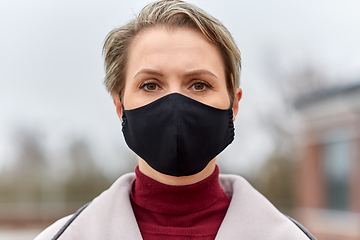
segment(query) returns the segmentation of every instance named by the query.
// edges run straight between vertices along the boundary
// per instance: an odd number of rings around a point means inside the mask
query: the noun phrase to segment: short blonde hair
[[[128,53],[132,42],[137,34],[141,31],[156,26],[179,27],[188,27],[198,29],[211,42],[219,48],[223,58],[225,69],[227,87],[231,103],[235,100],[236,90],[239,86],[240,80],[240,76],[241,60],[240,53],[230,33],[221,22],[211,16],[201,9],[193,5],[180,0],[162,0],[148,4],[144,7],[136,18],[125,25],[111,31],[107,36],[104,44],[103,51],[105,58],[105,66],[106,74],[104,82],[108,91],[113,95],[118,94],[121,100],[125,86]]]

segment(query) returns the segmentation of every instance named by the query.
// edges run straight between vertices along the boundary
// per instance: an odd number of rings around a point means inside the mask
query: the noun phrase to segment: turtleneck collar
[[[131,191],[131,199],[139,206],[150,211],[164,214],[175,215],[183,215],[193,213],[207,208],[215,203],[215,202],[224,197],[225,193],[219,183],[219,169],[217,165],[212,174],[204,180],[190,185],[178,186],[167,185],[159,182],[141,173],[138,166],[135,169],[136,178],[133,183]]]

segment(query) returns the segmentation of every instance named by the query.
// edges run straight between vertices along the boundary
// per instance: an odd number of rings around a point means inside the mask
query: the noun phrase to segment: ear
[[[238,88],[236,92],[236,95],[234,100],[232,109],[233,111],[233,121],[235,121],[235,118],[238,112],[239,104],[239,102],[242,97],[242,89],[240,88]]]
[[[118,94],[113,94],[112,96],[114,104],[115,105],[117,114],[121,121],[122,123],[122,104],[120,100],[120,98]]]

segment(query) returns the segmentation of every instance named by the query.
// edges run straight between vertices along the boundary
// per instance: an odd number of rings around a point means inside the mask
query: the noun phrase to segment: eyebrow
[[[209,71],[204,69],[199,69],[201,70],[195,70],[185,74],[186,77],[191,77],[205,74],[208,75],[210,75],[216,78],[219,78],[216,75]]]
[[[205,74],[206,75],[210,75],[216,78],[219,78],[216,75],[209,71],[204,69],[199,69],[201,70],[196,70],[189,72],[184,75],[186,77],[192,77],[201,75]],[[141,74],[149,74],[159,76],[163,76],[163,74],[159,71],[151,69],[143,69],[141,70],[135,74],[133,78]]]
[[[162,76],[164,75],[160,72],[152,69],[143,69],[141,70],[135,74],[133,78],[135,78],[137,75],[142,74],[149,74],[158,76]]]

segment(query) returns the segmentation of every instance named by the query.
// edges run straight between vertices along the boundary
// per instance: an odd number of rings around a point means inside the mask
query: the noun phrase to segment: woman
[[[229,32],[220,22],[195,6],[176,0],[164,0],[147,5],[135,20],[110,32],[104,46],[106,73],[105,83],[113,98],[117,113],[122,123],[124,137],[128,145],[139,157],[139,163],[134,173],[122,176],[107,190],[73,215],[60,220],[41,233],[36,239],[121,239],[227,239],[314,239],[307,231],[282,214],[269,202],[241,177],[232,175],[219,175],[219,170],[216,164],[216,156],[233,141],[234,133],[233,122],[238,111],[238,103],[242,95],[239,85],[240,54]]]

